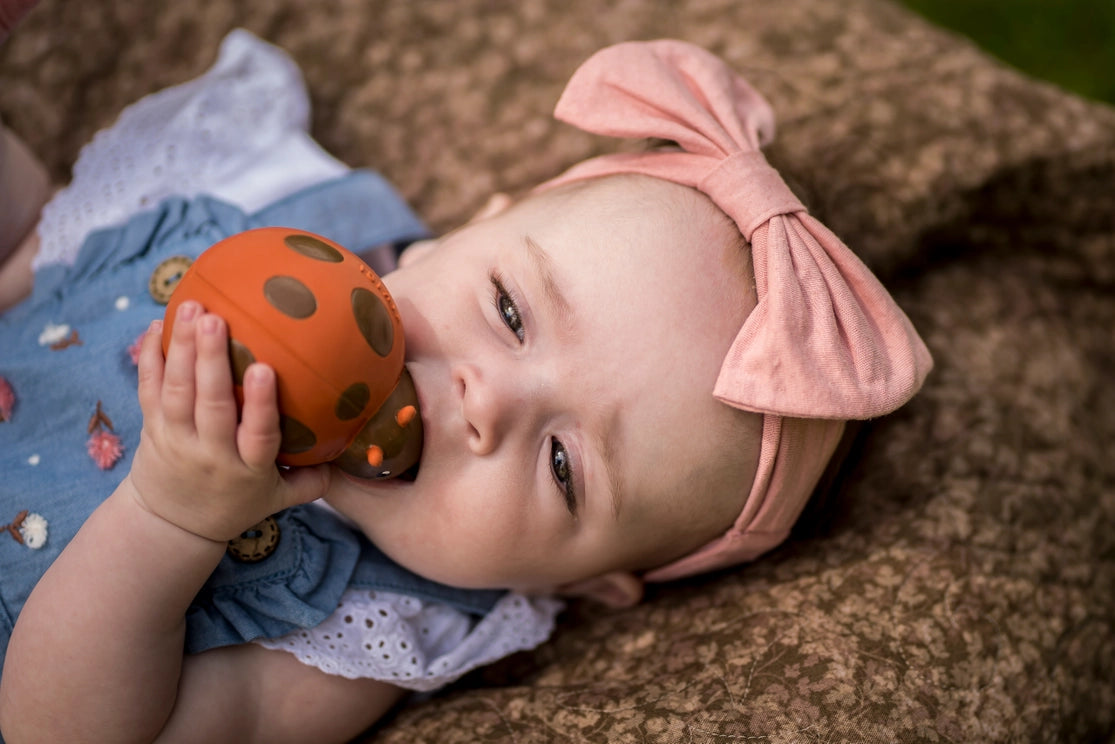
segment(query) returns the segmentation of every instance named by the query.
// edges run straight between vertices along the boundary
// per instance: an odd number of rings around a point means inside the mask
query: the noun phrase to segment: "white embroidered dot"
[[[38,339],[38,343],[42,346],[47,346],[63,340],[67,337],[70,331],[70,326],[66,324],[46,324]]]
[[[130,298],[126,296],[121,296],[116,299],[114,304],[115,308],[119,311],[123,311],[127,309],[130,305]]]
[[[27,461],[29,465],[34,466],[39,465],[41,460],[40,455],[36,454],[32,454]]]

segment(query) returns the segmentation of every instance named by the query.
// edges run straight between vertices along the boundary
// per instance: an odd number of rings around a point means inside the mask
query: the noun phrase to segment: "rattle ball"
[[[191,298],[226,321],[237,402],[243,404],[242,383],[245,369],[255,361],[268,363],[276,372],[282,440],[278,462],[295,467],[333,461],[345,471],[361,477],[386,478],[401,475],[419,461],[422,433],[415,388],[404,366],[404,336],[398,309],[379,277],[358,256],[322,236],[289,228],[270,227],[250,230],[229,237],[211,246],[184,272],[167,305],[162,341],[166,353],[177,306]]]

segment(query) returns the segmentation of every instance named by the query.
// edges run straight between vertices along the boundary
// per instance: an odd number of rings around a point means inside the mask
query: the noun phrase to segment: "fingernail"
[[[149,327],[148,332],[154,334],[161,334],[163,325],[163,321],[159,319],[155,319],[151,321]]]
[[[266,364],[252,363],[245,372],[245,379],[253,384],[258,385],[266,384],[270,379],[273,370]]]
[[[196,317],[200,309],[200,306],[193,302],[184,302],[179,306],[178,313],[179,319],[186,320],[191,320]]]
[[[203,318],[201,322],[201,328],[203,333],[211,335],[217,333],[219,326],[219,318],[210,315]]]

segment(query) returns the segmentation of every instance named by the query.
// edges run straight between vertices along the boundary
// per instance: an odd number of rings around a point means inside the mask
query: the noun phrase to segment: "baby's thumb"
[[[286,485],[286,491],[284,495],[284,508],[310,502],[323,496],[327,490],[331,479],[330,470],[327,465],[322,464],[308,467],[295,467],[284,471],[282,476]]]

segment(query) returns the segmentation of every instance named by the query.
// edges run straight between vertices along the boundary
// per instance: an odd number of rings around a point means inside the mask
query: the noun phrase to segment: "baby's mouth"
[[[405,368],[395,388],[371,419],[367,422],[353,441],[334,462],[342,471],[359,478],[378,480],[398,479],[412,483],[417,478],[423,446],[423,429],[416,388],[409,372]]]
[[[414,482],[417,478],[420,462],[417,462],[397,477],[398,480],[408,482]]]

